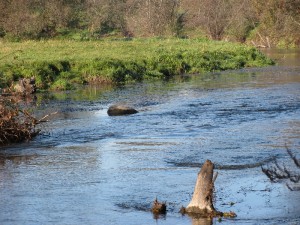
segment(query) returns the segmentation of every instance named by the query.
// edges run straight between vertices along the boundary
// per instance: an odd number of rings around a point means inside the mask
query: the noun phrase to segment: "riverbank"
[[[204,39],[163,39],[154,38],[150,39],[123,39],[91,41],[82,42],[66,40],[32,41],[28,41],[16,43],[8,42],[0,42],[0,64],[1,86],[6,86],[23,77],[35,77],[38,89],[54,89],[65,90],[74,88],[74,85],[86,83],[125,83],[148,80],[166,79],[178,74],[191,73],[199,73],[232,69],[237,69],[245,67],[259,67],[274,64],[274,62],[268,58],[255,48],[233,43],[212,41]]]

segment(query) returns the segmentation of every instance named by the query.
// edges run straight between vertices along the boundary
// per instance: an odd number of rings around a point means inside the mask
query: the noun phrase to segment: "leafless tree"
[[[223,39],[226,33],[230,28],[234,27],[234,29],[238,28],[238,30],[235,30],[234,34],[238,39],[242,40],[241,36],[245,33],[247,28],[249,24],[248,22],[250,13],[251,5],[250,0],[188,0],[182,0],[182,6],[188,13],[188,25],[190,29],[197,28],[204,31],[210,38],[217,40]]]
[[[257,19],[257,31],[255,36],[257,40],[261,42],[265,42],[270,40],[271,43],[283,37],[288,36],[288,40],[289,39],[295,43],[300,43],[299,28],[300,30],[300,0],[267,0],[263,1],[255,0],[251,0],[251,4],[253,13]]]
[[[50,0],[0,0],[0,37],[5,35],[24,38],[48,38],[74,31],[91,34],[97,37],[112,33],[127,36],[183,36],[185,32],[193,31],[198,35],[205,34],[213,39],[232,39],[243,42],[250,37],[255,42],[260,41],[264,45],[269,45],[269,38],[271,43],[287,35],[295,43],[300,42],[299,32],[300,22],[300,0],[267,0],[263,1],[257,0]]]
[[[136,33],[142,36],[155,36],[172,35],[177,32],[175,28],[179,23],[183,23],[183,13],[179,13],[179,7],[180,5],[178,0],[134,0],[136,1],[131,1],[130,8],[131,9],[130,14],[127,14],[128,22],[128,26]]]
[[[113,31],[118,31],[126,35],[127,29],[125,20],[126,0],[86,0],[87,15],[88,21],[88,27],[91,32],[99,35],[103,35],[109,33]]]

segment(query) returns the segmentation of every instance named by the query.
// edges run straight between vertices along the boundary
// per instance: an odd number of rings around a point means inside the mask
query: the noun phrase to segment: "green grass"
[[[273,62],[256,49],[238,44],[223,42],[210,41],[202,39],[165,39],[153,38],[151,39],[132,39],[88,41],[84,42],[64,40],[34,41],[29,41],[17,43],[7,42],[0,42],[0,85],[4,86],[22,77],[36,77],[38,87],[42,89],[72,89],[75,84],[89,82],[124,83],[140,81],[147,79],[165,79],[181,73],[199,73],[232,69],[236,69],[244,67],[258,67],[273,64]]]

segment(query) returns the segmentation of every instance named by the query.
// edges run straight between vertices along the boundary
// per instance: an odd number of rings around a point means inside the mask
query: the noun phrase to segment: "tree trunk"
[[[213,200],[213,187],[214,189],[213,174],[214,165],[210,160],[206,160],[198,174],[198,176],[195,187],[192,199],[188,206],[186,207],[185,212],[189,214],[199,214],[205,216],[209,216],[215,214],[216,212],[215,208],[214,208],[212,200]]]

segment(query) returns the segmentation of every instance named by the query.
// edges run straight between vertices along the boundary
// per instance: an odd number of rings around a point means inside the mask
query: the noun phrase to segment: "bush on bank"
[[[34,118],[28,110],[24,109],[21,105],[18,97],[10,95],[12,93],[5,93],[9,95],[2,95],[0,92],[0,146],[3,145],[20,142],[31,139],[38,134],[41,130],[36,129],[36,125],[40,122],[35,118]]]

